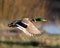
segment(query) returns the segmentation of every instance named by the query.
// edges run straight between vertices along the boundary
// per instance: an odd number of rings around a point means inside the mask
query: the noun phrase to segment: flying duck
[[[33,22],[37,21],[42,22],[44,21],[45,22],[47,21],[42,19],[42,18],[33,19],[32,18],[30,22],[29,18],[24,18],[22,19],[16,20],[12,22],[9,24],[8,25],[8,26],[13,28],[17,28],[26,34],[26,35],[33,36],[33,34],[41,34],[41,31],[38,30],[31,21],[35,21]]]

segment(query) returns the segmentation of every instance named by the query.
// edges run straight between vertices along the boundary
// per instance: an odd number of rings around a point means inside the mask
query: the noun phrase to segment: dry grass
[[[4,48],[9,48],[11,46],[12,48],[17,48],[18,47],[19,48],[20,47],[20,48],[37,48],[37,47],[40,48],[41,47],[41,48],[57,48],[57,47],[60,48],[59,46],[60,46],[60,36],[56,36],[56,35],[52,36],[46,34],[46,35],[44,34],[42,35],[41,36],[39,35],[39,36],[33,36],[33,37],[30,37],[30,36],[25,35],[24,33],[20,32],[19,31],[16,31],[16,29],[12,29],[12,30],[10,29],[6,31],[0,32],[0,46],[2,48],[4,47]],[[38,45],[34,46],[35,45],[35,43]],[[17,44],[17,42],[20,42]],[[15,30],[15,31],[14,31]],[[31,43],[32,43],[32,44]]]
[[[46,16],[47,12],[47,7],[49,3],[48,4],[46,0],[17,0],[19,1],[15,0],[0,0],[0,3],[1,7],[0,5],[1,9],[0,16],[0,20],[5,21],[9,20],[7,21],[9,21],[22,18],[25,17],[33,18]]]

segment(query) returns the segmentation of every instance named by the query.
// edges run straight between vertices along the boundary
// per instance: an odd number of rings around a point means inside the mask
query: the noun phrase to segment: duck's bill
[[[47,20],[43,19],[42,22],[47,22]]]

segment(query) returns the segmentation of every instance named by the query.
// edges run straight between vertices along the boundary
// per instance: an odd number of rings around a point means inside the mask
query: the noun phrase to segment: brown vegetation
[[[7,21],[8,20],[12,20],[19,19],[25,17],[33,18],[46,16],[47,11],[47,7],[49,3],[48,1],[48,4],[46,0],[0,0],[1,3],[0,4],[1,8],[0,19],[1,17],[0,21],[2,19]],[[1,16],[1,14],[2,14],[2,15]]]

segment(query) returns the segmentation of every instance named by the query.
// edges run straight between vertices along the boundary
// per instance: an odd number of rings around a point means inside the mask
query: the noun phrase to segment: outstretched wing
[[[24,32],[26,35],[33,36],[33,35],[29,33],[26,29],[26,28],[23,27],[17,24],[15,25],[19,26],[17,28]]]

